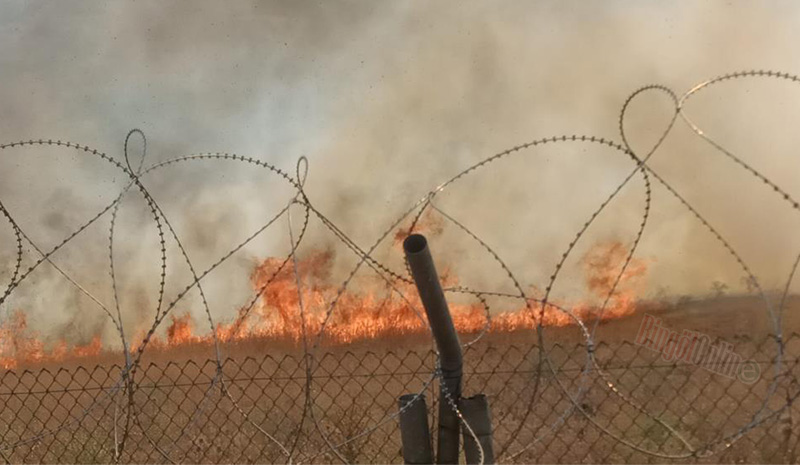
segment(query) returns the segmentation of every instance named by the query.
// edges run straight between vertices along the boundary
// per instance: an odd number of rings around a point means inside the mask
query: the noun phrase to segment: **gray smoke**
[[[796,53],[798,4],[787,2],[754,5],[605,2],[526,2],[399,5],[356,2],[150,2],[116,4],[5,2],[0,8],[0,140],[7,141],[48,138],[86,143],[122,160],[122,143],[128,130],[138,126],[148,135],[148,164],[202,151],[227,151],[263,159],[292,174],[298,156],[309,157],[308,194],[314,204],[362,246],[369,246],[401,212],[435,186],[495,152],[535,139],[563,134],[590,134],[618,140],[617,114],[627,95],[642,84],[662,83],[682,92],[700,80],[731,71],[756,68],[800,72]],[[526,284],[544,285],[558,258],[589,215],[634,166],[624,156],[599,146],[561,143],[516,154],[466,177],[442,195],[439,205],[494,247]],[[783,202],[679,125],[651,164],[719,229],[770,288],[780,286],[800,245],[795,232],[800,225]],[[281,208],[293,193],[282,178],[235,163],[199,162],[166,168],[145,179],[201,271]],[[114,198],[127,180],[107,163],[64,148],[5,149],[0,156],[0,197],[34,241],[46,250]],[[687,107],[699,124],[798,198],[791,120],[796,122],[798,90],[784,83],[747,81],[722,85],[699,97]],[[740,290],[742,274],[726,252],[663,188],[655,186],[652,218],[639,254],[651,263],[647,293],[700,294],[716,280]],[[134,191],[123,206],[116,239],[125,323],[137,328],[153,315],[158,281],[158,240],[147,208]],[[90,337],[103,313],[51,268],[44,265],[1,311],[25,308],[34,327],[45,333]],[[287,221],[280,221],[269,233],[209,278],[208,289],[215,318],[228,319],[247,298],[249,272],[259,258],[287,253]],[[565,297],[583,292],[578,257],[598,240],[632,241],[643,206],[643,183],[637,176],[580,245],[556,291]],[[53,258],[103,302],[110,302],[106,244],[108,217]],[[433,242],[444,264],[470,285],[511,290],[501,270],[464,235],[450,226]],[[654,95],[636,101],[627,124],[635,148],[646,151],[669,119],[669,102]],[[335,248],[340,273],[355,261],[316,220],[303,249]],[[189,279],[174,244],[170,244],[168,299]],[[13,264],[13,238],[5,225],[0,226],[1,283],[8,281]],[[399,268],[399,255],[390,235],[378,257]],[[200,315],[199,299],[194,294],[177,309]],[[293,209],[295,229],[303,212]]]

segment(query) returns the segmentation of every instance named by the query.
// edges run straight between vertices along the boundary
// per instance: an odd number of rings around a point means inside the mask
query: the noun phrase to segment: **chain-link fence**
[[[403,393],[426,391],[430,412],[436,411],[435,383],[428,383],[435,363],[435,353],[427,348],[383,350],[343,350],[320,353],[311,365],[304,355],[271,355],[223,360],[221,378],[215,360],[143,364],[131,400],[136,415],[126,416],[128,393],[120,387],[120,366],[104,366],[12,371],[0,373],[0,443],[18,445],[4,452],[3,459],[12,462],[112,462],[125,420],[132,425],[120,462],[286,462],[285,446],[296,462],[339,462],[326,444],[343,444],[336,449],[350,462],[402,462],[400,437],[395,416],[398,397]],[[584,377],[586,392],[580,399],[581,412],[569,398],[579,387],[587,353],[583,344],[552,345],[546,350],[554,369],[541,372],[540,385],[534,393],[540,354],[535,344],[504,343],[489,337],[465,351],[465,394],[486,392],[491,402],[496,453],[500,461],[533,462],[659,462],[665,459],[640,452],[636,448],[661,454],[687,453],[684,440],[697,449],[745,428],[767,398],[769,409],[782,407],[800,380],[800,335],[788,337],[777,390],[769,397],[776,344],[773,339],[737,341],[736,352],[762,365],[760,380],[750,385],[680,362],[667,363],[647,348],[629,343],[597,345],[595,357],[614,386],[592,372]],[[796,404],[766,419],[730,447],[705,459],[712,462],[796,462],[800,459],[799,410]],[[222,385],[231,396],[222,395]]]

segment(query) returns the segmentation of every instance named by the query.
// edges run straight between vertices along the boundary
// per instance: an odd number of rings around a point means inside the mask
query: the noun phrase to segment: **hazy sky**
[[[452,94],[447,84],[464,86],[464,100],[447,102],[462,112],[522,112],[526,104],[541,102],[533,110],[548,121],[546,110],[562,109],[550,125],[562,129],[564,113],[584,128],[592,118],[579,111],[622,95],[644,83],[659,82],[682,89],[690,83],[724,72],[744,68],[777,68],[791,70],[799,59],[792,45],[797,43],[800,8],[795,2],[595,2],[502,2],[489,6],[479,2],[462,2],[458,8],[417,2],[232,2],[222,5],[216,2],[7,2],[0,4],[0,102],[5,116],[0,122],[3,140],[33,137],[66,137],[100,146],[117,146],[130,127],[142,127],[155,140],[205,149],[221,148],[295,158],[302,151],[320,157],[332,132],[354,112],[377,106],[398,87],[412,84],[432,93]],[[406,102],[435,117],[434,99]],[[544,129],[529,127],[526,136]],[[521,108],[506,108],[515,101]]]
[[[660,82],[680,92],[707,78],[741,69],[769,69],[800,73],[800,4],[796,2],[563,2],[364,2],[207,2],[203,1],[53,2],[0,2],[0,142],[52,137],[87,144],[119,157],[126,132],[135,127],[147,132],[149,162],[202,151],[228,151],[261,158],[293,173],[299,155],[310,159],[308,187],[313,203],[366,246],[398,213],[438,183],[495,152],[541,137],[584,132],[618,140],[617,113],[626,96],[641,85]],[[531,282],[541,285],[578,226],[632,167],[626,159],[610,153],[597,155],[573,148],[552,150],[534,160],[483,173],[482,182],[446,198],[455,215],[481,230]],[[669,155],[652,162],[726,231],[772,285],[777,285],[796,253],[798,221],[757,184],[725,164],[682,130]],[[107,165],[70,151],[31,148],[0,151],[0,197],[35,240],[50,246],[115,195],[124,179]],[[186,168],[147,180],[201,261],[208,262],[269,216],[264,212],[287,199],[271,179],[253,188],[251,171]],[[698,103],[698,117],[741,148],[744,156],[797,195],[798,163],[790,157],[799,91],[787,85],[745,86],[724,88]],[[701,229],[672,199],[661,202],[642,254],[653,259],[655,275],[673,292],[704,292],[716,278],[737,286],[740,273],[719,247],[696,236]],[[641,181],[602,227],[599,239],[614,236],[617,225],[624,240],[631,239],[641,212]],[[660,130],[670,107],[655,97],[635,109],[632,125],[644,139]],[[99,294],[104,284],[93,263],[106,258],[103,246],[93,255],[80,245],[63,256]],[[242,261],[239,284],[221,285],[219,293],[243,295],[252,261]],[[10,232],[2,225],[0,258],[11,260]],[[20,297],[19,303],[43,320],[42,302]],[[128,226],[154,233],[145,216],[131,215]],[[323,245],[334,241],[319,228],[310,237]],[[132,281],[150,275],[130,264]],[[91,237],[102,241],[108,222]],[[75,322],[69,310],[57,322]],[[43,272],[40,283],[59,279]],[[9,278],[7,266],[0,271],[0,282]],[[150,248],[153,237],[138,238]],[[256,256],[273,253],[263,246]]]

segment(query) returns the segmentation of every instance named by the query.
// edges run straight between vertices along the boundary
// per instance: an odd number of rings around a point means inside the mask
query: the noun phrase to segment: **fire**
[[[605,296],[612,287],[620,272],[623,264],[629,252],[620,241],[612,241],[597,244],[582,258],[582,263],[586,271],[586,284],[590,291],[600,296]],[[647,269],[646,262],[640,259],[633,259],[626,268],[620,279],[624,287],[630,288],[631,281],[641,278],[646,274]]]
[[[602,318],[617,318],[632,314],[636,309],[636,292],[641,285],[647,272],[647,264],[645,260],[635,258],[630,261],[621,276],[622,267],[629,253],[628,248],[618,241],[599,242],[585,254],[581,261],[584,268],[586,284],[591,294],[600,299],[605,299],[617,280],[620,279]],[[585,315],[588,310],[585,305],[581,305],[575,310]]]
[[[268,257],[255,267],[250,276],[252,288],[257,291],[264,289],[251,310],[242,309],[234,322],[217,325],[216,332],[219,339],[227,342],[249,339],[270,339],[300,343],[305,333],[310,340],[322,332],[326,343],[346,344],[362,340],[427,333],[424,313],[413,284],[395,283],[405,298],[392,291],[386,283],[377,279],[360,281],[340,295],[332,278],[333,252],[322,249],[298,261],[296,274],[291,261],[281,268],[282,259]],[[96,335],[88,345],[69,347],[65,341],[58,341],[48,352],[36,332],[29,330],[25,314],[17,310],[0,328],[0,367],[8,369],[23,364],[95,356],[102,351],[101,337]],[[592,302],[603,301],[616,280],[629,251],[620,241],[598,243],[581,259],[581,264]],[[602,319],[618,318],[633,313],[636,308],[636,291],[647,271],[646,261],[634,259],[629,264],[603,314]],[[212,342],[212,335],[197,335],[191,313],[172,313],[165,335],[151,339],[151,347],[168,348],[192,344],[207,344]],[[500,312],[492,311],[490,331],[507,332],[535,328],[542,307],[534,302],[530,308],[518,303],[513,308]],[[486,326],[485,309],[479,304],[450,306],[456,328],[463,333],[476,333]],[[571,310],[580,319],[598,318],[598,304],[586,302],[550,302]],[[564,326],[574,323],[571,317],[553,307],[548,307],[544,313],[544,325],[549,326]],[[457,279],[445,269],[441,278],[445,286],[457,286]],[[141,342],[141,335],[134,339],[133,352]],[[338,294],[338,301],[329,316],[330,305]],[[297,279],[302,284],[298,293]],[[434,223],[425,226],[436,228]]]
[[[64,339],[57,341],[52,350],[46,352],[45,347],[37,332],[33,331],[28,328],[27,318],[24,312],[16,309],[10,316],[8,320],[0,324],[0,368],[9,369],[15,368],[22,363],[41,363],[59,361],[69,358],[75,358],[92,357],[98,355],[102,349],[101,339],[99,335],[94,336],[91,342],[86,345],[75,345],[70,349]]]
[[[297,278],[291,263],[279,270],[281,260],[269,258],[256,267],[251,277],[254,290],[264,288],[263,295],[245,318],[240,310],[240,318],[232,324],[219,326],[217,334],[223,340],[237,340],[255,338],[287,339],[296,342],[301,341],[304,333],[310,338],[316,337],[325,323],[323,336],[328,343],[345,344],[361,340],[425,333],[427,325],[424,320],[424,313],[413,285],[404,283],[394,284],[408,300],[391,291],[383,281],[360,283],[368,291],[347,291],[340,296],[330,316],[326,321],[326,314],[333,299],[337,294],[337,288],[329,283],[333,256],[330,251],[319,251],[298,262]],[[587,287],[595,299],[605,299],[625,261],[627,250],[620,241],[598,243],[582,259]],[[618,318],[635,312],[635,290],[646,272],[646,262],[634,258],[629,264],[603,314],[602,319]],[[504,332],[535,328],[541,308],[538,304],[531,304],[531,313],[525,305],[491,315],[491,331]],[[455,327],[462,333],[476,333],[486,326],[485,309],[479,304],[467,305],[450,305]],[[571,317],[554,307],[548,307],[544,313],[544,324],[548,326],[562,326],[575,323]],[[561,308],[569,308],[580,319],[597,318],[597,304],[581,303],[574,304],[558,303]],[[456,286],[457,281],[447,269],[441,275],[444,286]],[[298,278],[302,284],[300,294],[295,283]],[[301,300],[305,318],[301,317],[300,307]],[[418,309],[423,315],[418,315],[414,309]]]
[[[171,318],[172,322],[167,330],[167,345],[177,345],[189,343],[194,341],[193,330],[193,324],[190,314],[186,313],[181,316],[172,315]]]

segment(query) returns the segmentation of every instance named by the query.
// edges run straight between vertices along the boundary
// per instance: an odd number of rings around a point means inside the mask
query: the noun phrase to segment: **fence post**
[[[405,239],[403,245],[407,260],[430,325],[440,356],[441,371],[438,438],[436,464],[458,464],[459,460],[460,428],[459,419],[452,406],[451,401],[458,405],[461,394],[461,383],[463,362],[460,344],[425,237],[418,234],[412,234]]]
[[[424,394],[405,394],[399,398],[400,418],[400,425],[403,457],[406,464],[432,464],[433,460],[428,422],[427,407]]]
[[[478,447],[478,442],[483,452],[483,463],[486,465],[494,464],[494,457],[492,441],[492,427],[490,415],[490,409],[487,397],[483,394],[479,394],[472,397],[462,399],[460,409],[465,420],[472,430],[478,440],[477,444],[472,435],[465,429],[463,429],[465,458],[467,464],[477,464],[481,463],[480,451]]]

